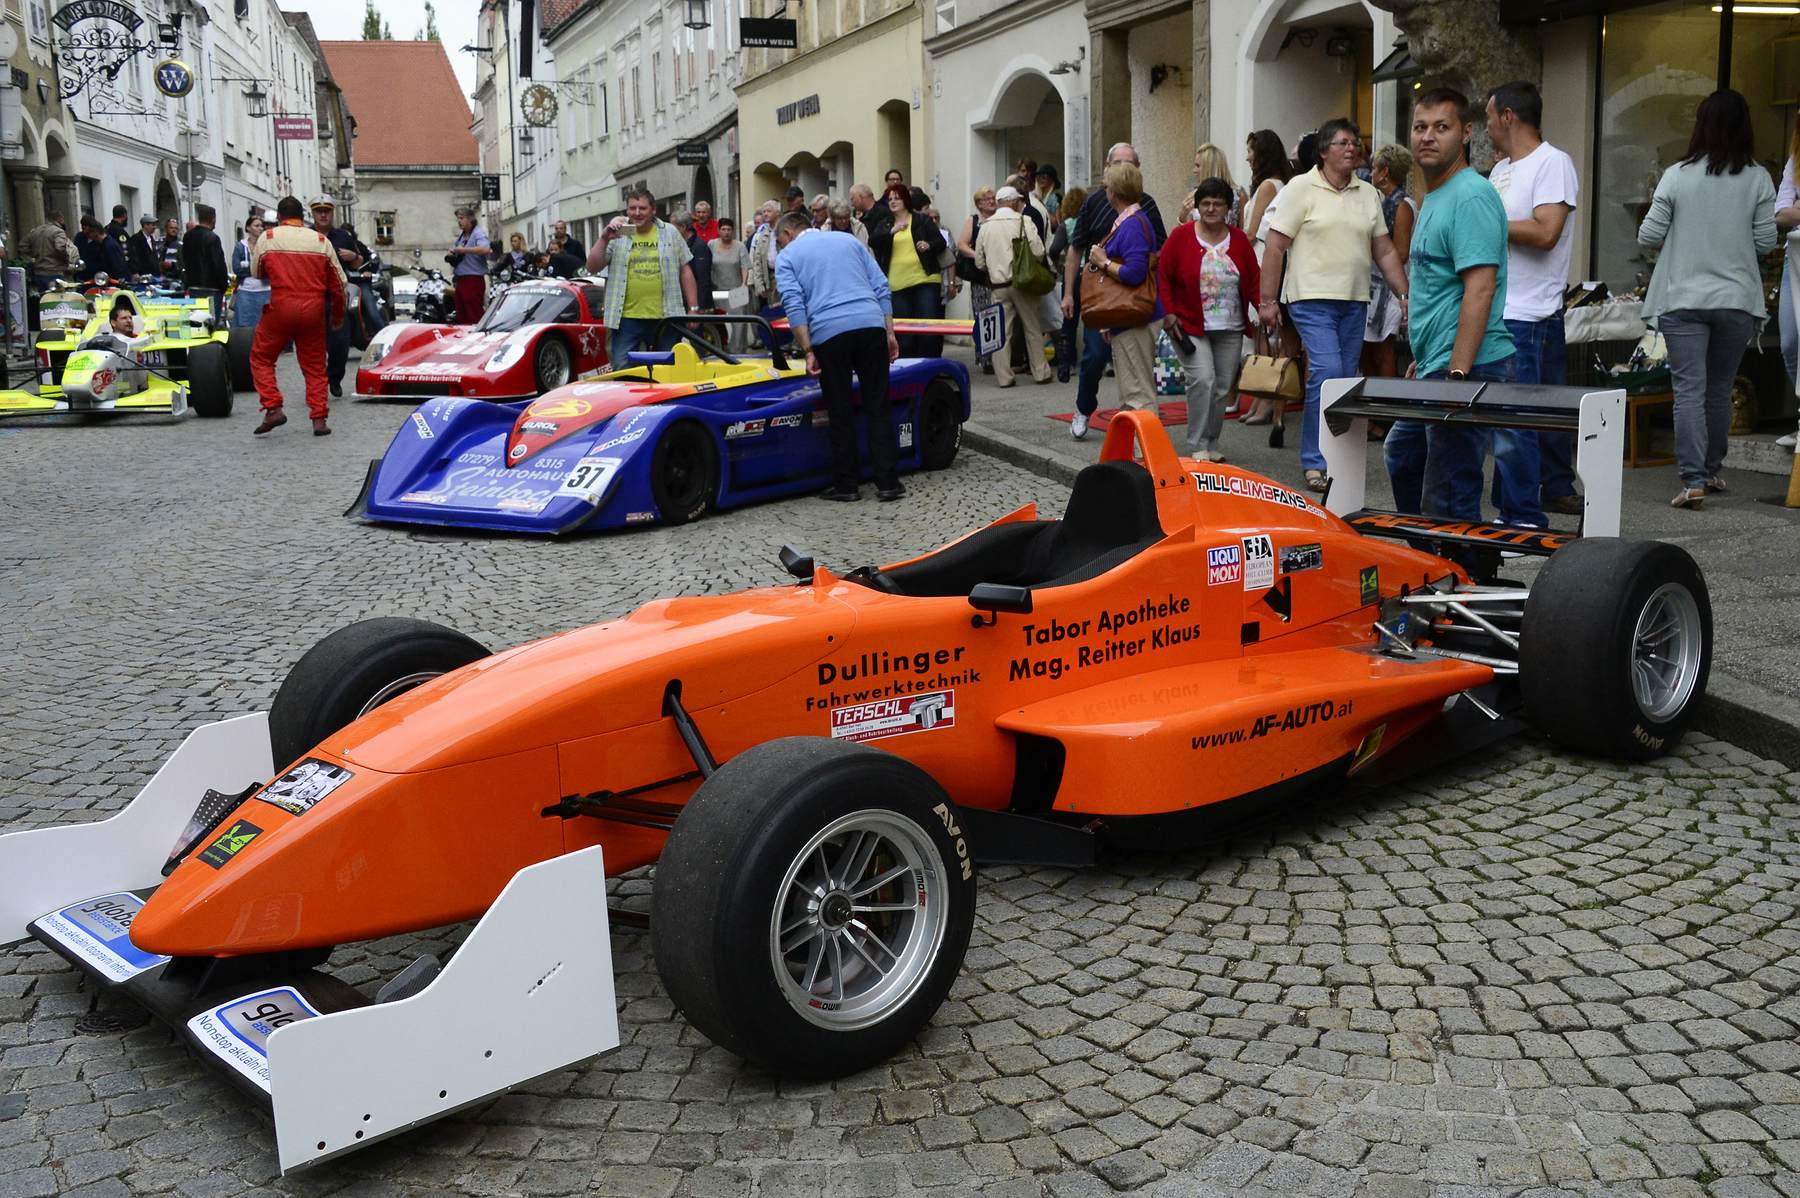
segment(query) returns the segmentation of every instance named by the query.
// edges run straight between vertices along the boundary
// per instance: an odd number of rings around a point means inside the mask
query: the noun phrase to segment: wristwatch
[[[1467,372],[1454,368],[1448,371],[1448,378],[1452,381],[1467,381]]]

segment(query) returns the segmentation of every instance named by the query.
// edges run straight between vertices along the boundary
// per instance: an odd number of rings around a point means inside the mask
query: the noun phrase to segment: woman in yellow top
[[[870,234],[869,248],[889,280],[893,314],[896,319],[942,318],[944,314],[941,263],[949,249],[937,224],[923,211],[915,210],[913,194],[904,183],[890,185],[884,195],[893,218],[888,227]],[[902,357],[941,357],[942,336],[900,335],[897,339]]]

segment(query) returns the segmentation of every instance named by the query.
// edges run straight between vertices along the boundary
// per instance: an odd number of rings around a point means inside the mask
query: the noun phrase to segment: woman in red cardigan
[[[1177,226],[1163,245],[1158,265],[1164,325],[1184,366],[1188,399],[1187,455],[1202,461],[1224,461],[1218,445],[1226,401],[1238,379],[1244,336],[1252,331],[1260,298],[1260,271],[1250,239],[1240,230],[1224,223],[1233,199],[1230,186],[1215,177],[1203,181],[1195,192],[1197,220]]]

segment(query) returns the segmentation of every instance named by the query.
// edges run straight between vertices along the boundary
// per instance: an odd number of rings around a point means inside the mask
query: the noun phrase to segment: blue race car
[[[413,412],[382,457],[371,464],[362,492],[347,514],[370,522],[436,525],[546,534],[696,520],[710,507],[726,508],[823,489],[829,480],[828,418],[818,381],[776,349],[770,358],[736,357],[686,328],[672,351],[634,354],[628,367],[558,388],[533,401],[509,403],[450,397],[434,398]],[[891,369],[890,390],[902,471],[943,469],[953,462],[970,408],[968,371],[954,360],[900,359]],[[752,321],[773,332],[754,317],[696,317],[696,324]]]

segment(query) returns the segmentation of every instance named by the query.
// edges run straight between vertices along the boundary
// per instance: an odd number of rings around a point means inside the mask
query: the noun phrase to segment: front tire
[[[951,465],[959,449],[961,434],[961,394],[956,385],[948,379],[938,378],[927,385],[920,401],[918,418],[922,468],[929,471],[943,470]]]
[[[254,392],[255,386],[251,363],[251,350],[255,334],[255,327],[240,327],[229,330],[226,354],[232,389],[236,392]]]
[[[690,523],[701,516],[717,495],[719,467],[717,449],[711,437],[700,424],[685,419],[665,430],[658,440],[651,462],[651,492],[663,522],[670,524]]]
[[[916,1037],[937,1010],[959,972],[972,928],[976,890],[973,866],[955,807],[929,774],[901,758],[862,746],[811,737],[791,737],[764,743],[736,756],[702,785],[680,814],[657,865],[653,887],[652,950],[669,997],[698,1030],[735,1054],[785,1075],[843,1077],[887,1060]]]
[[[215,342],[208,342],[187,351],[189,402],[197,416],[208,418],[227,418],[233,409],[234,393],[225,345]]]
[[[269,720],[273,755],[278,768],[296,760],[321,741],[378,706],[427,681],[489,655],[489,651],[473,639],[441,625],[415,619],[384,617],[359,621],[321,639],[290,669],[271,706]]]
[[[573,377],[573,363],[568,344],[555,334],[545,334],[538,342],[534,356],[534,377],[540,395],[566,385]]]
[[[1704,691],[1712,653],[1712,614],[1707,587],[1697,565],[1687,551],[1663,542],[1607,539],[1577,541],[1552,555],[1530,589],[1520,635],[1520,683],[1529,719],[1559,745],[1582,753],[1643,761],[1663,754],[1678,744]]]

